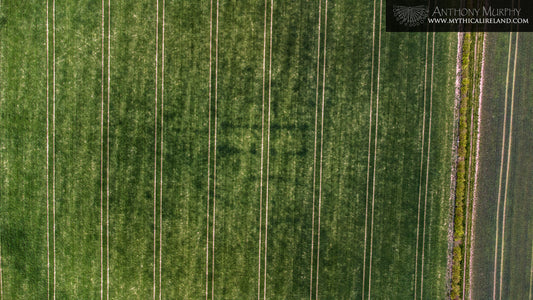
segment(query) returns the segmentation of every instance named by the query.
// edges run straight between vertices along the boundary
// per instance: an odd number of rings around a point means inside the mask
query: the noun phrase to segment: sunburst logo
[[[394,15],[397,21],[404,26],[413,27],[423,24],[426,20],[428,16],[428,8],[423,5],[415,6],[409,7],[411,6],[404,6],[394,5],[393,10]]]

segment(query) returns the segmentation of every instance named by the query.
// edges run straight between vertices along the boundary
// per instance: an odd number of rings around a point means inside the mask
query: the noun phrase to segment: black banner
[[[485,1],[451,0],[432,1],[420,0],[386,0],[386,32],[457,32],[461,31],[466,32],[533,32],[533,1],[527,0],[518,1],[492,0]]]

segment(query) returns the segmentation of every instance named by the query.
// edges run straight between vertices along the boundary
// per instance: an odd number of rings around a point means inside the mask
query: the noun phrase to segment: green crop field
[[[0,6],[0,277],[2,299],[201,299],[249,299],[253,298],[298,299],[414,298],[439,299],[447,298],[451,184],[452,146],[454,142],[457,33],[386,33],[383,1],[239,1],[235,0],[191,1],[154,0],[150,1],[40,1],[2,0]],[[519,122],[518,105],[528,106],[525,93],[515,104],[515,122]],[[508,234],[506,246],[513,242],[513,234]],[[529,86],[526,79],[516,83]],[[514,255],[508,247],[506,257]]]
[[[500,298],[505,299],[531,299],[532,293],[531,289],[533,264],[533,231],[531,216],[533,211],[531,183],[531,172],[533,162],[530,151],[532,145],[531,136],[531,114],[533,113],[531,76],[533,63],[531,56],[533,37],[530,33],[489,33],[487,37],[485,81],[482,104],[479,166],[478,199],[474,215],[475,223],[472,274],[472,299]]]

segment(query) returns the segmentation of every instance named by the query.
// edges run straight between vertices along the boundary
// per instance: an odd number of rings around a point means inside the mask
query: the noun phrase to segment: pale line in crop
[[[375,139],[375,144],[373,172],[372,195],[371,225],[370,244],[369,272],[369,277],[368,300],[371,296],[371,280],[372,258],[373,229],[374,217],[375,188],[376,176],[376,165],[377,155],[378,133],[379,107],[379,103],[380,71],[381,42],[382,12],[383,5],[381,0],[380,1],[380,21],[379,25],[378,46],[378,64],[377,77],[376,100],[376,116]]]
[[[260,200],[259,211],[260,215],[259,222],[259,231],[258,254],[258,300],[260,299],[261,285],[261,258],[262,230],[262,210],[263,188],[263,172],[264,150],[264,122],[265,100],[265,74],[266,52],[266,45],[267,13],[267,0],[265,0],[264,23],[264,42],[263,53],[262,76],[262,105],[261,128],[261,147],[260,170]]]
[[[111,0],[108,0],[108,50],[107,79],[107,134],[106,165],[106,291],[107,299],[109,299],[110,277],[109,278],[110,273],[109,244],[109,199],[110,193],[109,184],[110,162],[109,163],[110,152],[109,147],[110,125],[110,88],[111,81],[110,68],[111,56],[110,58],[111,48],[110,34],[111,32],[111,22],[110,24],[111,16],[110,10],[111,6]]]
[[[47,247],[47,299],[51,298],[50,297],[50,250],[49,227],[49,1],[47,0],[46,3],[46,210],[47,208],[46,215],[47,229],[46,233]],[[1,275],[1,248],[0,251],[0,285],[2,284]],[[3,288],[0,286],[0,290],[3,296]]]
[[[472,106],[471,111],[470,138],[469,147],[469,161],[467,181],[466,206],[465,228],[464,245],[464,249],[470,248],[471,246],[469,235],[469,221],[470,211],[469,211],[471,199],[470,187],[472,170],[472,154],[473,134],[472,130],[474,127],[474,109]],[[475,87],[477,68],[477,61],[478,35],[479,34],[475,33],[474,54],[474,60],[472,87],[472,99],[475,99]],[[466,298],[465,297],[466,287],[466,271],[467,251],[464,251],[463,258],[463,271],[462,294],[462,299]]]
[[[499,225],[499,212],[501,193],[503,170],[504,157],[506,134],[507,106],[508,102],[508,93],[509,75],[511,55],[512,41],[512,32],[510,32],[509,37],[509,42],[508,59],[506,80],[505,97],[504,113],[503,128],[502,138],[501,157],[500,167],[498,196],[497,205],[496,229],[494,262],[493,281],[493,299],[497,298],[496,297],[496,289],[497,267],[498,239]]]
[[[505,187],[504,196],[503,209],[502,232],[501,246],[500,269],[500,278],[499,299],[501,299],[502,290],[502,286],[504,259],[505,235],[506,213],[507,192],[508,190],[511,153],[512,140],[513,120],[514,105],[515,91],[516,69],[517,63],[517,56],[519,32],[516,32],[515,45],[515,50],[513,72],[513,78],[511,96],[510,126],[509,127],[509,137],[507,153],[507,163]]]
[[[420,163],[419,182],[418,205],[417,221],[416,240],[415,263],[414,289],[414,299],[416,299],[417,291],[417,283],[418,259],[419,237],[420,206],[421,204],[422,182],[423,165],[425,134],[426,107],[427,93],[426,91],[427,87],[427,70],[428,52],[429,44],[428,46],[429,34],[429,30],[426,34],[425,64],[424,73],[424,80],[423,111],[422,142]]]
[[[104,72],[105,74],[104,65],[104,39],[105,41],[104,34],[105,31],[104,26],[104,0],[102,0],[101,5],[101,68],[101,109],[100,148],[100,298],[103,299],[103,149],[104,111]]]
[[[325,99],[326,68],[327,32],[327,16],[328,0],[326,0],[325,8],[324,31],[324,47],[323,70],[322,95],[321,127],[321,134],[320,157],[319,184],[318,222],[317,245],[317,259],[316,282],[316,299],[318,300],[319,296],[318,290],[319,282],[319,268],[320,246],[320,236],[321,214],[322,187],[323,160],[324,119]]]
[[[46,13],[46,78],[47,82],[46,93],[46,151],[46,179],[47,177],[46,186],[47,213],[47,231],[46,235],[47,241],[47,299],[51,298],[50,297],[50,258],[49,225],[49,1],[47,0],[46,5],[47,8]],[[1,271],[1,265],[0,266]]]
[[[367,238],[368,209],[369,180],[370,176],[370,161],[371,155],[372,117],[373,111],[372,107],[373,103],[374,64],[375,37],[375,30],[376,8],[376,0],[374,0],[373,13],[373,23],[372,46],[371,69],[370,101],[369,124],[368,154],[367,163],[367,180],[366,184],[365,217],[365,230],[364,241],[363,264],[362,287],[362,299],[366,298],[365,297],[365,288],[364,290],[365,282],[366,260]]]
[[[164,53],[165,47],[164,43],[165,33],[165,0],[163,0],[162,15],[162,44],[161,67],[161,128],[160,139],[161,137],[160,152],[160,193],[159,216],[159,224],[160,228],[159,233],[159,299],[162,300],[162,277],[161,279],[162,271],[162,232],[163,228],[162,217],[163,187],[163,145],[164,147],[163,138],[163,127],[164,123],[163,119],[164,107]]]
[[[158,37],[159,17],[159,0],[156,0],[156,28],[155,32],[156,40],[155,46],[156,50],[155,57],[155,102],[154,109],[155,113],[154,122],[154,173],[153,181],[154,179],[153,206],[153,299],[155,300],[156,296],[156,224],[157,226],[156,217],[156,212],[157,170],[157,116],[158,112],[157,108],[158,102],[158,60],[159,62],[158,54],[158,49],[159,41]]]
[[[52,52],[53,62],[52,66],[53,72],[53,88],[52,92],[53,96],[52,98],[53,102],[52,115],[52,169],[53,167],[52,176],[52,195],[53,203],[52,207],[53,213],[52,212],[53,226],[53,299],[55,300],[56,296],[56,237],[55,214],[55,174],[55,113],[55,109],[56,91],[55,87],[56,81],[56,72],[55,49],[55,0],[52,0],[53,11],[52,14],[52,25],[53,29],[52,38],[53,51]]]
[[[312,206],[312,229],[311,252],[310,277],[310,299],[312,299],[313,279],[314,238],[314,227],[315,214],[316,174],[316,165],[317,143],[318,121],[318,111],[319,89],[319,80],[320,58],[320,43],[321,21],[321,6],[322,0],[320,0],[319,3],[318,29],[317,57],[317,78],[316,89],[315,120],[314,143],[314,148],[313,171],[313,183]]]
[[[207,197],[206,220],[207,220],[206,225],[206,266],[205,270],[206,282],[206,286],[205,290],[206,300],[208,299],[208,288],[209,284],[208,280],[209,274],[208,275],[209,269],[209,226],[210,218],[209,213],[210,207],[210,170],[211,136],[211,110],[212,76],[212,4],[212,0],[210,2],[210,31],[209,54],[209,72],[208,89],[209,87],[208,95],[209,99],[208,103],[208,154],[207,187]]]
[[[267,260],[268,238],[268,215],[269,193],[269,178],[270,144],[270,135],[271,113],[271,93],[272,71],[272,43],[273,21],[273,8],[274,2],[271,0],[270,32],[269,63],[269,76],[268,99],[268,105],[267,138],[267,163],[266,178],[265,217],[265,229],[264,264],[264,299],[266,300],[267,284]]]
[[[420,289],[421,287],[420,296],[423,300],[423,292],[424,270],[424,261],[425,241],[426,217],[428,192],[429,170],[430,156],[431,138],[432,116],[432,101],[434,70],[435,36],[435,32],[433,32],[432,43],[432,57],[430,87],[430,97],[429,116],[428,139],[427,161],[426,166],[426,172],[425,195],[424,212],[422,240],[422,250],[421,273],[421,280]]]
[[[212,299],[214,299],[214,295],[215,263],[215,232],[216,218],[215,220],[216,212],[216,163],[217,141],[217,119],[218,97],[218,37],[219,29],[218,31],[219,19],[219,0],[217,0],[216,25],[215,48],[215,105],[214,128],[214,160],[213,183],[213,212],[212,245]]]

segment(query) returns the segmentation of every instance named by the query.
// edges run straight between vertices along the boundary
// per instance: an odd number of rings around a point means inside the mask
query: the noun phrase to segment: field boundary
[[[470,265],[467,266],[467,260],[469,252],[468,250],[470,241],[469,234],[469,230],[471,227],[469,224],[469,220],[471,219],[470,206],[471,200],[473,196],[471,192],[472,176],[472,155],[474,151],[472,150],[472,146],[474,134],[474,114],[475,110],[472,106],[470,114],[470,124],[471,132],[469,135],[469,140],[470,150],[468,154],[467,188],[466,201],[465,229],[465,245],[463,253],[463,274],[462,291],[463,299],[467,288],[466,289],[467,283],[467,268],[470,268]],[[476,34],[474,44],[474,62],[477,62],[478,50],[478,34]],[[474,79],[472,83],[472,97],[475,97],[475,93],[476,91],[475,87],[476,83],[475,77],[476,73],[477,63],[474,63]]]
[[[448,218],[448,234],[447,236],[448,240],[447,277],[446,279],[447,283],[447,296],[450,296],[452,285],[453,262],[454,230],[455,200],[456,196],[455,194],[457,182],[456,176],[457,174],[457,157],[458,145],[459,117],[460,94],[461,80],[461,71],[462,69],[461,60],[464,32],[458,32],[457,35],[456,68],[455,79],[454,109],[453,128],[453,135],[451,145],[452,158],[450,162],[451,166],[450,183],[450,189],[449,208],[450,212]]]
[[[479,116],[473,112],[479,110],[479,94],[474,93],[480,76],[480,68],[477,68],[478,64],[484,60],[477,45],[484,38],[480,34],[467,32],[462,36],[460,35],[462,46],[458,55],[458,64],[462,65],[456,81],[456,93],[459,92],[460,103],[459,107],[457,135],[457,152],[455,166],[455,181],[452,242],[451,261],[451,277],[450,298],[455,299],[464,298],[465,286],[470,281],[465,278],[468,273],[466,272],[469,248],[468,232],[470,226],[467,221],[471,219],[471,208],[469,204],[471,196],[476,192],[471,189],[476,185],[470,183],[477,175],[472,176],[472,158],[477,161],[477,157],[473,157],[471,152],[476,148],[472,146],[474,132],[478,132],[479,128],[474,128],[478,123]]]

